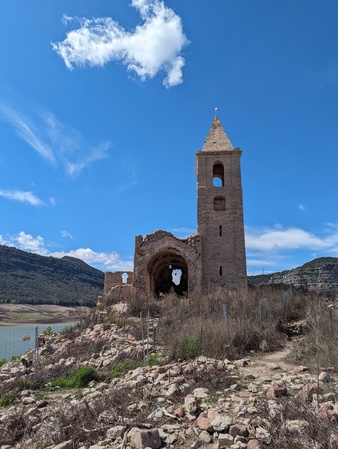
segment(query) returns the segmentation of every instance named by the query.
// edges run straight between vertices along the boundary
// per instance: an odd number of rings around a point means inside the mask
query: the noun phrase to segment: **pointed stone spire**
[[[203,151],[223,151],[225,150],[230,151],[234,150],[233,146],[230,141],[221,124],[216,114],[206,139],[203,146]]]

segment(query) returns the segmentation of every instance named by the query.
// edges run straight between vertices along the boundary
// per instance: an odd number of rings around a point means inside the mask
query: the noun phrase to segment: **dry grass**
[[[271,436],[270,449],[306,449],[310,448],[323,449],[336,449],[338,441],[338,433],[337,422],[322,415],[317,410],[310,407],[306,402],[296,398],[285,397],[279,399],[277,408],[272,408],[267,400],[263,400],[258,407],[260,418],[264,419],[265,427],[269,432]]]
[[[281,323],[285,323],[294,318],[300,318],[303,307],[299,308],[299,299],[291,296],[285,299],[285,292],[271,289],[266,289],[240,293],[230,293],[219,291],[212,295],[187,299],[181,299],[170,296],[165,298],[161,304],[159,330],[160,343],[165,345],[168,349],[169,359],[190,358],[200,355],[215,357],[227,357],[232,359],[240,357],[249,351],[256,350],[272,351],[279,348],[284,344],[286,336],[281,330]]]
[[[307,309],[305,317],[306,323],[305,335],[299,343],[295,345],[291,356],[294,361],[307,365],[313,369],[332,367],[337,373],[338,369],[338,310],[333,303],[329,304],[327,301],[319,300],[312,302]]]
[[[337,330],[338,312],[333,304],[314,295],[268,288],[250,290],[244,293],[231,293],[219,291],[212,295],[187,299],[168,294],[164,299],[139,298],[130,304],[129,315],[123,316],[123,326],[128,334],[132,329],[140,339],[140,313],[146,320],[148,316],[158,319],[156,341],[163,346],[167,358],[171,360],[188,359],[203,355],[208,357],[237,359],[244,356],[250,351],[272,351],[281,347],[289,337],[285,334],[291,321],[306,320],[305,332],[292,356],[298,363],[317,366],[331,366],[338,371],[338,339]],[[44,428],[43,436],[33,430],[34,421],[27,419],[24,408],[13,402],[16,412],[0,424],[1,443],[11,445],[31,439],[37,448],[71,439],[75,447],[84,442],[92,444],[105,437],[107,428],[117,424],[137,425],[153,411],[156,404],[151,394],[147,395],[143,389],[132,390],[128,387],[115,390],[103,391],[99,398],[89,403],[83,400],[58,406],[49,411],[54,416],[53,429]],[[271,415],[268,402],[262,401],[260,411],[271,432],[271,449],[331,448],[332,435],[336,435],[336,424],[314,413],[306,403],[287,398],[281,400],[278,415]],[[43,390],[46,383],[56,376],[69,377],[71,368],[58,366],[58,358],[76,357],[82,360],[88,359],[93,351],[93,346],[80,338],[82,330],[94,324],[87,322],[73,329],[68,329],[63,333],[73,343],[65,346],[63,351],[46,354],[46,363],[55,363],[55,369],[49,368],[48,374],[42,368],[39,382],[19,380],[11,388],[17,393],[24,389]],[[221,373],[216,366],[207,372],[193,371],[188,383],[191,388],[208,385],[212,391],[225,390],[234,380]],[[299,434],[284,424],[295,419],[309,422],[305,433]],[[189,390],[176,392],[172,399],[179,404]],[[95,352],[106,343],[103,336],[101,342],[95,341]],[[6,399],[7,389],[0,385],[0,396]],[[142,410],[129,406],[143,402]],[[103,376],[108,382],[112,376],[107,371]],[[109,316],[106,324],[108,329],[113,316]],[[124,366],[122,357],[115,362]]]

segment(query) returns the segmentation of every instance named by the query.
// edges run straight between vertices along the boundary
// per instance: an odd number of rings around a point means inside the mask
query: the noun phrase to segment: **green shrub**
[[[51,327],[52,326],[48,326],[43,332],[42,330],[42,334],[47,336],[48,335],[53,335],[54,333]]]
[[[74,384],[75,387],[85,387],[92,381],[96,381],[99,379],[99,375],[95,368],[91,367],[83,367],[74,373],[72,377]]]
[[[83,367],[75,371],[71,372],[68,377],[60,378],[53,379],[51,383],[54,386],[58,386],[62,388],[83,388],[87,386],[91,381],[98,381],[100,377],[99,373],[92,367]]]
[[[111,372],[111,378],[123,378],[125,375],[129,370],[133,370],[137,368],[142,367],[144,366],[144,362],[140,360],[130,359],[125,359],[115,365]]]
[[[6,407],[12,405],[16,397],[16,392],[15,390],[11,390],[7,392],[6,392],[0,396],[0,406],[2,407]]]
[[[178,347],[177,348],[176,357],[179,358],[187,359],[194,358],[201,354],[201,343],[199,338],[195,336],[191,336],[193,337],[187,337],[183,339],[179,343]]]
[[[147,365],[151,367],[156,365],[160,365],[162,361],[162,358],[157,354],[153,354],[149,357]]]
[[[1,367],[8,362],[7,361],[5,358],[4,359],[3,357],[0,361],[0,367]]]
[[[105,344],[101,341],[99,341],[93,345],[91,349],[91,353],[99,353],[102,349],[104,345]]]

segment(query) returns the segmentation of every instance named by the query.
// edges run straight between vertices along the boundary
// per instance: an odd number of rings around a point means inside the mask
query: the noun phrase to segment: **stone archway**
[[[157,296],[168,293],[172,291],[180,296],[188,293],[188,266],[185,259],[181,255],[168,251],[163,251],[156,254],[148,261],[147,271],[150,291]],[[177,274],[177,270],[180,270],[179,283],[174,282],[175,278],[175,274]]]

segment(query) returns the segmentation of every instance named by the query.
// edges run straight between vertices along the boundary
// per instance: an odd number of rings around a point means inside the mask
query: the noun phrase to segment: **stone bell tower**
[[[196,153],[197,191],[197,207],[198,233],[201,237],[202,251],[202,289],[204,293],[212,292],[219,288],[230,290],[247,288],[246,262],[244,232],[243,208],[240,160],[242,152],[239,148],[234,149],[217,116],[213,121],[202,150]]]

